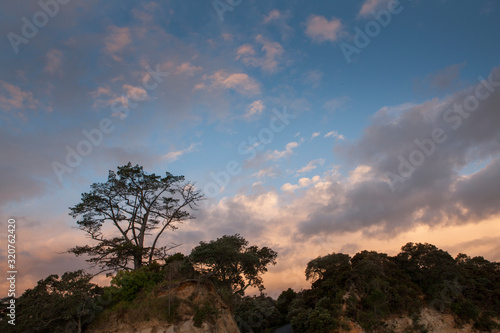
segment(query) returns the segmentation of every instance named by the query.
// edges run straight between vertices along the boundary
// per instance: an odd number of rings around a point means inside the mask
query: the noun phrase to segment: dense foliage
[[[103,294],[103,289],[90,282],[91,276],[80,269],[79,271],[65,273],[60,277],[54,274],[38,282],[34,288],[26,290],[22,296],[18,299],[17,306],[18,312],[17,314],[16,325],[17,332],[23,332],[27,333],[36,332],[44,333],[71,332],[82,332],[83,328],[94,319],[95,314],[101,310],[96,301]],[[11,327],[2,327],[7,324],[2,320],[0,327],[2,332],[8,332]]]
[[[271,328],[277,327],[285,323],[284,317],[280,312],[275,301],[272,298],[261,295],[262,296],[246,297],[242,298],[235,311],[235,318],[241,333],[258,332],[265,332]]]
[[[491,318],[500,316],[500,263],[490,262],[481,257],[471,258],[461,253],[455,259],[446,252],[430,244],[419,244],[407,243],[397,256],[392,257],[382,253],[363,251],[351,258],[348,254],[334,253],[311,260],[306,267],[306,277],[312,284],[312,289],[301,291],[290,303],[291,291],[283,292],[280,297],[286,297],[290,307],[281,311],[287,313],[287,319],[297,332],[327,332],[336,328],[347,325],[347,319],[357,322],[367,331],[385,331],[384,320],[393,315],[408,315],[414,319],[415,329],[420,329],[417,321],[422,306],[428,306],[438,311],[454,313],[458,324],[471,323],[476,329],[490,331],[498,326]]]
[[[173,322],[180,319],[177,311],[182,304],[192,309],[194,316],[194,323],[199,327],[204,322],[212,322],[219,312],[209,301],[199,305],[189,300],[180,300],[169,292],[186,280],[209,284],[233,309],[239,304],[248,304],[250,298],[243,298],[245,289],[250,286],[263,289],[262,274],[267,271],[267,265],[275,263],[277,253],[266,247],[249,246],[247,241],[239,235],[223,237],[208,243],[201,242],[188,257],[180,253],[166,256],[161,262],[155,261],[134,270],[120,270],[114,276],[109,287],[101,288],[89,282],[92,276],[81,271],[65,273],[60,279],[57,275],[52,275],[40,281],[34,289],[27,290],[18,300],[18,327],[23,332],[80,332],[87,324],[106,325],[110,318],[126,318],[133,321],[146,321],[155,319]],[[282,322],[271,322],[280,313],[270,298],[266,298],[263,303],[274,309],[270,316],[269,327]],[[6,325],[6,321],[0,321],[0,328]],[[160,294],[167,295],[166,297],[155,297]]]
[[[384,322],[390,316],[407,315],[414,321],[406,332],[426,332],[425,327],[419,323],[420,310],[425,306],[435,310],[454,314],[458,325],[471,322],[477,330],[490,331],[499,326],[491,319],[500,317],[500,263],[490,262],[481,257],[472,258],[464,254],[459,254],[455,259],[446,252],[430,244],[409,243],[403,246],[399,255],[393,256],[372,251],[362,251],[351,257],[346,254],[334,253],[313,259],[307,265],[305,272],[306,277],[311,283],[311,289],[301,291],[297,293],[290,289],[283,291],[276,301],[263,296],[243,299],[235,313],[241,332],[268,332],[270,327],[276,327],[285,323],[291,323],[295,332],[305,333],[334,332],[341,328],[348,328],[351,320],[358,323],[368,332],[386,332],[391,331]]]
[[[229,289],[233,294],[243,295],[245,290],[249,287],[264,288],[263,283],[262,276],[267,270],[267,265],[276,263],[277,253],[271,249],[267,247],[248,246],[248,242],[240,235],[236,234],[231,236],[226,235],[214,241],[207,242],[202,242],[196,247],[192,251],[189,258],[197,270],[212,277],[220,287]]]
[[[352,257],[346,254],[334,253],[313,259],[306,265],[305,278],[311,282],[311,288],[297,292],[288,288],[275,300],[263,293],[262,275],[270,264],[275,264],[277,253],[268,248],[252,246],[240,235],[223,237],[207,243],[201,242],[188,256],[178,253],[166,257],[162,263],[154,262],[132,271],[119,271],[113,278],[109,287],[101,288],[90,282],[91,276],[82,271],[68,272],[60,277],[54,274],[39,282],[35,288],[27,290],[17,301],[18,309],[17,328],[24,332],[81,332],[90,321],[106,323],[110,316],[126,317],[135,321],[147,321],[155,318],[171,322],[179,319],[178,309],[186,305],[192,308],[197,326],[214,320],[219,314],[211,302],[195,303],[172,297],[154,297],[159,293],[167,294],[185,280],[210,284],[234,312],[235,318],[242,333],[272,332],[275,328],[290,323],[296,332],[332,332],[349,326],[353,322],[360,324],[367,332],[384,332],[389,330],[384,321],[390,316],[407,315],[414,321],[407,332],[424,332],[425,328],[419,322],[420,310],[424,307],[455,315],[457,326],[468,322],[481,331],[491,331],[500,326],[492,319],[500,317],[500,263],[488,261],[482,257],[471,257],[460,253],[456,258],[428,243],[406,244],[396,256],[370,251],[361,251]],[[250,286],[261,289],[260,296],[244,297],[244,291]],[[5,321],[0,322],[0,330],[4,331]]]

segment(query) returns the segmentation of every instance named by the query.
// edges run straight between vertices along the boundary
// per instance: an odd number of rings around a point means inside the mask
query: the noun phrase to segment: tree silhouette
[[[261,275],[265,273],[269,264],[275,265],[276,261],[277,253],[271,249],[267,247],[248,246],[248,241],[238,234],[230,236],[226,235],[208,243],[202,242],[196,247],[192,251],[189,257],[197,270],[205,274],[211,274],[218,282],[221,286],[229,288],[233,294],[244,295],[244,291],[249,287],[256,287],[262,290],[264,289],[263,282]]]
[[[102,293],[102,288],[90,282],[92,275],[86,273],[82,270],[65,273],[60,277],[54,273],[43,280],[38,281],[37,285],[32,289],[27,289],[19,299],[19,304],[18,323],[17,327],[19,332],[67,332],[71,327],[71,331],[80,333],[85,325],[92,321],[96,312],[101,310],[97,305],[95,301]]]
[[[85,231],[92,240],[98,243],[94,245],[77,246],[67,251],[78,256],[84,254],[91,257],[87,261],[101,268],[101,272],[106,270],[111,271],[137,269],[145,264],[151,264],[154,260],[164,258],[168,250],[178,245],[159,246],[160,238],[166,229],[175,230],[178,224],[194,217],[187,210],[194,209],[203,197],[193,184],[185,181],[183,176],[174,176],[167,172],[163,178],[153,173],[149,175],[143,171],[143,167],[138,165],[133,166],[129,162],[126,166],[118,167],[118,173],[110,170],[107,182],[103,183],[95,183],[91,185],[91,191],[82,194],[81,202],[70,208],[72,218],[80,218],[77,222],[79,229]],[[112,226],[118,231],[118,235],[114,235],[105,228],[109,235],[104,235],[103,226]],[[134,263],[131,268],[130,262]]]

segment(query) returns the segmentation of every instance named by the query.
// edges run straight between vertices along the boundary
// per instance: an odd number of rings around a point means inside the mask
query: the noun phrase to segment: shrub
[[[119,300],[128,301],[132,301],[142,291],[148,291],[152,290],[154,286],[163,280],[163,275],[161,272],[161,267],[157,264],[152,264],[148,266],[144,266],[137,270],[133,271],[119,271],[111,281],[111,286],[116,287],[115,291],[115,295]]]
[[[216,321],[219,314],[219,310],[218,310],[214,307],[210,301],[206,300],[201,306],[194,306],[194,310],[195,310],[193,321],[194,321],[194,326],[197,327],[201,327],[203,323],[207,321],[213,324],[215,324]]]

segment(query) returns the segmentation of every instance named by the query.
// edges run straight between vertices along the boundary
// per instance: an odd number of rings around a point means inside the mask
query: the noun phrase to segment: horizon
[[[1,4],[0,124],[1,134],[0,222],[3,248],[7,248],[9,218],[16,221],[17,297],[48,275],[89,268],[85,258],[62,252],[89,241],[69,213],[92,184],[106,181],[108,173],[129,162],[143,166],[146,173],[182,175],[207,197],[194,214],[195,218],[162,235],[162,245],[181,243],[173,252],[188,254],[201,241],[214,240],[225,235],[241,234],[251,245],[267,246],[278,253],[277,263],[263,276],[266,293],[275,297],[283,290],[309,288],[304,272],[308,260],[334,252],[352,255],[365,249],[395,255],[405,243],[431,243],[455,257],[459,252],[500,262],[500,112],[500,48],[495,31],[500,31],[500,3],[489,0],[448,2],[376,0],[299,2],[223,0],[201,2],[99,1],[44,0]],[[7,273],[7,251],[1,251],[1,268]],[[110,280],[101,274],[93,280],[105,286]],[[10,284],[3,278],[0,289],[6,296]]]

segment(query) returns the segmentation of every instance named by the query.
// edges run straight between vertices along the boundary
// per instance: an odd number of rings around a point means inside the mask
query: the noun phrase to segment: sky
[[[183,175],[207,197],[193,214],[196,218],[163,235],[163,244],[180,243],[179,250],[187,254],[200,242],[238,233],[252,244],[270,247],[278,252],[278,262],[263,278],[270,296],[290,287],[299,290],[310,286],[303,275],[308,260],[334,252],[353,254],[366,249],[395,255],[406,242],[429,242],[455,256],[460,252],[500,262],[500,45],[498,41],[500,2],[489,0],[450,0],[256,1],[249,0],[183,1],[24,0],[0,4],[0,227],[2,271],[7,272],[8,219],[16,220],[17,293],[31,287],[46,276],[89,267],[84,258],[63,253],[69,248],[89,242],[68,212],[93,183],[106,181],[108,172],[128,163],[142,165],[147,173]],[[8,293],[7,279],[0,280],[1,295]],[[106,277],[96,276],[95,281],[106,285]]]

